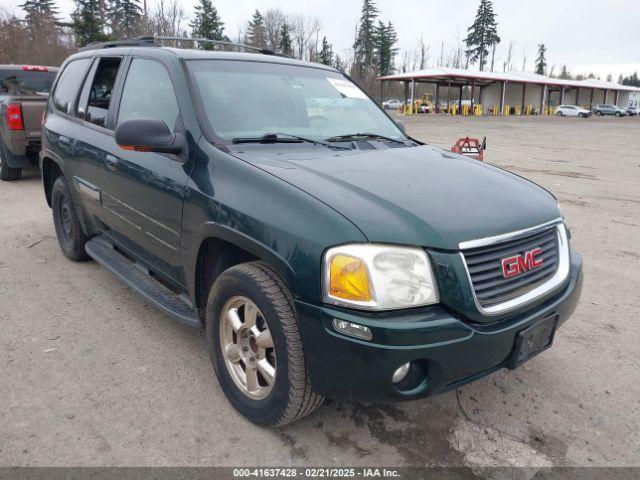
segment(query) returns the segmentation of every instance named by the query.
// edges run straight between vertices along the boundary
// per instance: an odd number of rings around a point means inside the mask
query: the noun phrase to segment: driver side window
[[[132,60],[123,88],[118,117],[118,124],[127,119],[142,118],[158,119],[164,121],[170,131],[174,132],[179,121],[179,110],[176,97],[171,80],[167,71],[162,64],[154,60],[136,58]]]

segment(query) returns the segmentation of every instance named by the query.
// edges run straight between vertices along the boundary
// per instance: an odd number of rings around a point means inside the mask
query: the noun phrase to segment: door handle
[[[119,162],[118,158],[112,155],[108,154],[105,158],[106,167],[112,170],[116,170]]]

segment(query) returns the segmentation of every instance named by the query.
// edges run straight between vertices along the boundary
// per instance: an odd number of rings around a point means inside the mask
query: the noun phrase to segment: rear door
[[[121,149],[111,137],[105,165],[105,177],[102,185],[104,206],[110,213],[109,225],[115,240],[137,257],[143,259],[167,279],[184,286],[184,280],[179,253],[181,233],[182,212],[185,190],[192,164],[186,152],[180,156],[147,152],[138,152]],[[128,64],[122,87],[118,97],[118,110],[114,120],[114,126],[126,119],[139,118],[153,118],[163,120],[171,131],[183,131],[183,125],[172,80],[165,66],[159,60],[147,58],[133,58]]]
[[[105,207],[102,192],[103,185],[105,178],[105,162],[113,141],[114,132],[108,121],[113,112],[112,99],[118,83],[122,76],[120,68],[124,61],[124,56],[105,56],[95,58],[80,92],[75,112],[77,124],[73,137],[73,176],[77,188],[82,194],[83,204],[91,216],[91,220],[96,220],[99,228],[103,229],[111,220],[111,215]]]

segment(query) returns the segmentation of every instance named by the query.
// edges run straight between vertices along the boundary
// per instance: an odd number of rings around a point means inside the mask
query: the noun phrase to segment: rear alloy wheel
[[[2,141],[0,138],[0,180],[5,181],[15,181],[21,178],[22,168],[13,168],[9,166],[6,160],[6,155],[4,150],[4,146]]]
[[[292,296],[284,282],[276,272],[262,262],[252,262],[234,266],[223,272],[215,282],[210,292],[206,309],[206,334],[211,358],[220,386],[233,407],[249,420],[259,425],[272,427],[281,426],[308,415],[320,405],[323,398],[315,393],[311,386]]]
[[[75,209],[66,179],[62,175],[55,180],[52,192],[52,207],[54,224],[59,244],[64,254],[70,259],[77,262],[88,260],[90,258],[85,250],[85,245],[88,239],[82,230],[80,222]]]

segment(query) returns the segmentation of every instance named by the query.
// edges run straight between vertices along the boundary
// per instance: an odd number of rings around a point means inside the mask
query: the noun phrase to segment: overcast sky
[[[510,41],[516,41],[513,63],[521,70],[524,50],[527,57],[527,69],[532,71],[538,43],[547,45],[549,66],[554,65],[556,74],[562,65],[566,63],[572,73],[587,73],[592,71],[604,78],[611,72],[615,81],[620,73],[627,74],[640,69],[640,0],[493,0],[499,24],[498,32],[502,40],[497,52],[496,68],[500,70]],[[461,38],[465,37],[467,28],[473,21],[479,0],[377,0],[382,20],[391,20],[398,28],[400,49],[414,50],[420,35],[424,35],[425,43],[430,46],[431,62],[440,55],[441,42],[445,42],[446,50],[456,46],[458,31]],[[235,39],[239,29],[246,29],[246,22],[255,9],[279,8],[286,13],[299,14],[311,14],[319,16],[323,25],[323,32],[334,46],[334,51],[341,53],[352,45],[355,26],[360,14],[361,0],[212,0],[226,24],[226,34]],[[73,9],[73,0],[56,0],[66,17]],[[184,7],[191,17],[196,0],[183,0]],[[0,0],[5,7],[16,8],[22,1]],[[400,63],[400,55],[395,62]]]

